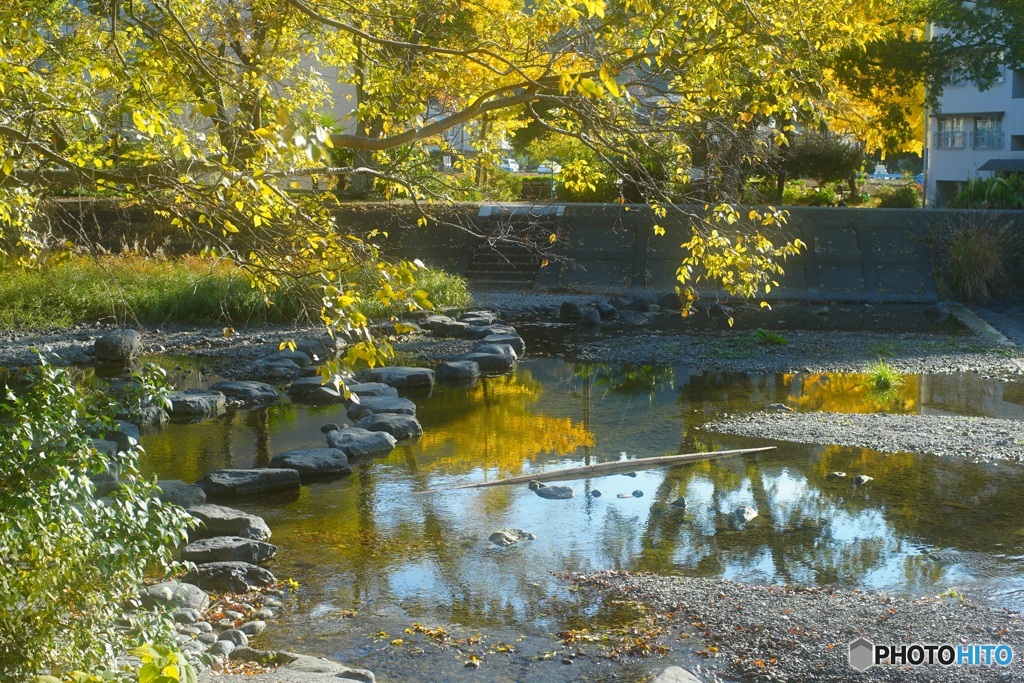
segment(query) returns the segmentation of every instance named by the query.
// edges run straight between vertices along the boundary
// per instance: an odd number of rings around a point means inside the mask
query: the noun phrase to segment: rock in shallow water
[[[401,441],[418,437],[423,433],[422,426],[414,416],[386,413],[365,416],[357,422],[356,427],[373,432],[386,432]]]
[[[873,477],[861,474],[853,478],[852,483],[855,486],[861,486],[873,480]]]
[[[489,540],[496,545],[503,547],[508,547],[517,543],[523,540],[535,540],[535,535],[520,529],[508,528],[501,529],[493,533],[489,536]]]
[[[226,403],[226,398],[224,394],[218,391],[211,391],[194,389],[183,391],[171,391],[169,397],[171,404],[170,413],[172,417],[191,417],[216,415],[224,411]]]
[[[298,489],[300,484],[299,472],[295,469],[281,468],[258,468],[256,469],[225,469],[212,472],[196,482],[206,493],[209,498],[232,498],[265,494]]]
[[[734,511],[734,516],[737,521],[741,523],[745,523],[749,522],[758,516],[758,511],[749,506],[741,506]]]
[[[575,495],[574,488],[567,486],[543,486],[533,491],[539,496],[546,499],[555,500],[561,500],[573,498]]]
[[[434,382],[434,375],[433,370],[427,368],[405,367],[391,367],[375,368],[362,371],[356,377],[362,382],[380,382],[399,389],[428,389],[432,387]]]
[[[416,404],[408,399],[388,396],[360,396],[360,403],[352,403],[346,411],[350,419],[357,420],[368,415],[385,414],[393,414],[414,416],[416,412]]]
[[[228,398],[246,404],[256,404],[273,402],[279,398],[278,391],[266,383],[251,381],[222,381],[212,385],[210,389],[224,394]]]
[[[270,461],[271,467],[292,469],[297,470],[301,480],[350,474],[351,470],[346,453],[339,448],[323,448],[294,450],[276,454]]]
[[[276,583],[276,579],[270,571],[247,562],[231,561],[225,561],[198,565],[194,570],[187,573],[184,581],[196,585],[205,590],[226,591],[241,593]]]
[[[329,447],[342,449],[351,459],[363,457],[375,457],[387,455],[393,450],[397,441],[394,436],[385,432],[375,432],[357,427],[328,432],[325,437]]]
[[[198,540],[190,543],[181,550],[181,559],[199,564],[204,563],[228,561],[237,561],[260,564],[273,558],[277,551],[275,545],[252,539],[233,536],[220,536]]]
[[[102,336],[94,342],[94,351],[97,359],[101,361],[108,361],[127,362],[140,355],[142,350],[142,337],[138,331],[129,329],[112,332]]]
[[[195,540],[217,536],[236,536],[263,541],[270,540],[271,532],[263,518],[225,506],[207,504],[190,508],[186,511],[201,522],[199,526],[189,530],[189,540]]]

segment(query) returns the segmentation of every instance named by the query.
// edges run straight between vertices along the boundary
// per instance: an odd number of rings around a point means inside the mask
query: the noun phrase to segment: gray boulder
[[[656,303],[661,307],[666,309],[679,310],[682,306],[682,300],[679,294],[675,292],[669,292],[658,297]]]
[[[381,396],[360,397],[360,403],[352,403],[346,411],[350,419],[358,420],[367,415],[382,414],[416,415],[416,405],[411,400],[404,398]]]
[[[281,350],[273,354],[261,358],[258,362],[269,363],[274,363],[280,361],[290,361],[301,367],[305,367],[312,364],[312,360],[310,356],[303,352],[298,350],[293,351],[285,350]]]
[[[202,589],[189,583],[183,583],[176,581],[166,581],[146,587],[139,593],[144,606],[151,607],[159,605],[168,608],[188,608],[203,611],[210,605],[210,597]]]
[[[582,313],[582,309],[579,304],[574,301],[567,301],[562,302],[559,309],[559,317],[568,320],[580,320]]]
[[[271,585],[276,583],[276,577],[268,570],[246,562],[214,562],[197,566],[185,575],[184,581],[195,585],[205,590],[244,593],[254,589]]]
[[[361,398],[374,396],[379,397],[398,397],[398,391],[395,387],[379,382],[361,382],[348,384],[347,387],[351,393],[355,393]]]
[[[260,635],[266,628],[266,622],[259,620],[255,620],[246,623],[239,627],[239,630],[249,637],[254,637]]]
[[[338,347],[336,340],[327,337],[322,339],[310,338],[300,339],[295,342],[296,351],[304,354],[315,362],[319,362],[333,358],[337,355]]]
[[[414,416],[390,413],[382,413],[365,416],[356,423],[356,427],[373,432],[385,432],[400,440],[416,438],[422,435],[422,426]]]
[[[142,337],[138,331],[128,329],[109,333],[98,338],[94,343],[94,352],[98,360],[105,361],[127,362],[140,355],[142,351]]]
[[[271,544],[252,539],[233,536],[220,536],[199,540],[190,543],[181,550],[181,559],[199,564],[212,562],[237,561],[260,564],[273,558],[277,551],[277,547]]]
[[[302,368],[291,360],[284,359],[272,362],[260,361],[254,364],[252,371],[252,376],[278,381],[293,380],[301,376]]]
[[[187,509],[188,513],[200,521],[200,525],[189,530],[189,540],[194,540],[218,536],[236,536],[263,541],[268,541],[271,537],[271,532],[264,520],[260,517],[238,510],[229,507],[211,504],[206,504]]]
[[[434,336],[441,337],[461,338],[466,336],[470,326],[468,323],[455,321],[441,322],[436,323],[430,328]]]
[[[614,319],[617,315],[617,311],[615,307],[609,303],[598,303],[594,305],[602,320],[607,320]]]
[[[649,314],[642,313],[629,310],[619,310],[617,324],[627,328],[643,326],[649,324],[650,320]]]
[[[343,450],[335,448],[318,448],[314,449],[293,450],[277,454],[272,458],[270,463],[272,467],[293,469],[298,471],[301,479],[305,480],[320,477],[346,475],[351,473],[347,455]]]
[[[120,414],[116,417],[120,419],[131,423],[143,430],[153,429],[161,426],[165,424],[169,421],[169,417],[168,413],[158,406],[144,406],[132,412]]]
[[[438,365],[435,370],[435,376],[438,383],[449,385],[462,385],[470,383],[477,379],[480,375],[481,371],[479,365],[473,361],[448,361]]]
[[[196,389],[192,389],[184,391],[174,391],[170,393],[171,409],[170,413],[172,417],[191,417],[216,415],[224,411],[226,403],[225,395],[217,391],[212,391]]]
[[[508,355],[497,353],[470,353],[461,357],[460,360],[470,361],[475,362],[483,373],[488,374],[502,374],[510,371],[514,368],[515,359]]]
[[[553,500],[561,500],[573,498],[575,495],[574,488],[567,486],[542,486],[534,490],[537,495],[543,498]]]
[[[516,333],[510,334],[497,334],[484,337],[481,342],[491,344],[508,344],[515,350],[519,357],[525,356],[526,350],[525,341]]]
[[[385,432],[376,432],[356,427],[333,431],[326,433],[326,440],[329,447],[343,450],[350,459],[365,457],[375,457],[387,455],[393,450],[396,443],[395,437]]]
[[[249,645],[248,635],[240,629],[227,629],[220,634],[218,640],[231,642],[236,647],[245,647]]]
[[[164,502],[177,505],[186,509],[202,505],[206,502],[206,494],[202,487],[187,483],[181,480],[161,480],[157,483],[160,490],[159,498]]]
[[[324,384],[322,376],[314,376],[297,379],[288,387],[288,391],[294,400],[322,405],[345,403],[344,394],[332,383]]]
[[[210,646],[208,650],[209,654],[220,657],[229,657],[236,648],[236,646],[231,641],[225,640],[219,640]]]
[[[602,319],[599,311],[595,308],[586,308],[581,311],[581,314],[579,319],[582,324],[592,325],[596,325],[600,324]]]
[[[490,325],[482,326],[471,326],[466,330],[465,337],[471,339],[482,340],[489,336],[496,335],[516,335],[518,334],[514,328],[508,325],[495,323]]]
[[[387,384],[398,389],[428,389],[432,387],[434,382],[434,375],[433,370],[426,368],[395,366],[397,367],[384,367],[365,370],[357,374],[357,379],[362,382],[378,382]]]
[[[293,469],[277,468],[259,468],[255,469],[225,469],[212,472],[195,483],[202,487],[209,498],[224,498],[239,497],[271,493],[298,489],[300,484],[299,472]]]
[[[438,325],[446,324],[455,322],[455,320],[448,316],[436,314],[428,314],[420,323],[420,325],[423,329],[432,330]]]
[[[852,479],[852,484],[855,486],[861,486],[873,480],[873,477],[867,475],[858,475]]]
[[[518,354],[511,344],[503,343],[499,344],[489,343],[482,343],[475,346],[471,352],[476,353],[496,354],[509,356],[514,360],[518,360]]]
[[[495,312],[486,310],[478,311],[467,311],[464,315],[459,318],[460,321],[479,326],[492,324],[498,321],[499,317]]]
[[[260,404],[276,401],[279,397],[277,390],[268,384],[252,381],[222,381],[210,386],[211,390],[220,392],[229,399],[246,404]]]

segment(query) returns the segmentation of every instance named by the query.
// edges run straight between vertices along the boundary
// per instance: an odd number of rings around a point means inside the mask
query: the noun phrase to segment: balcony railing
[[[965,145],[965,133],[962,131],[941,131],[937,133],[937,146],[940,148],[963,148]]]
[[[973,148],[980,149],[998,149],[1004,147],[1003,134],[1003,130],[982,130],[972,132],[971,143]]]

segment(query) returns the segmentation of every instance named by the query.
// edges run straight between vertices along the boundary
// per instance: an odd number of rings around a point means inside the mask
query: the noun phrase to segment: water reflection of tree
[[[592,387],[606,392],[641,393],[653,398],[653,394],[673,390],[675,373],[673,367],[654,365],[624,365],[595,363],[581,364],[574,365],[573,370],[575,377],[589,381]]]

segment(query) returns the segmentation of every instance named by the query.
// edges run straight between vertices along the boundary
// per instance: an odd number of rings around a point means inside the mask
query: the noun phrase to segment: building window
[[[979,149],[998,149],[1003,147],[1002,116],[988,116],[986,117],[976,117],[974,123],[975,129],[972,135],[972,147]]]
[[[964,123],[963,117],[944,117],[937,120],[938,130],[936,140],[936,146],[939,148],[962,148],[965,146]]]

